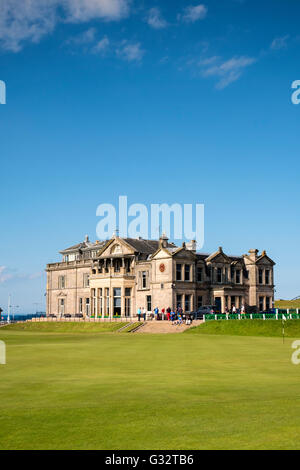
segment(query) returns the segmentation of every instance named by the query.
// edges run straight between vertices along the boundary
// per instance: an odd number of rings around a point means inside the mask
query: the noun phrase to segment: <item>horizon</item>
[[[99,218],[95,213],[100,204],[117,205],[119,195],[126,195],[130,204],[205,204],[205,242],[200,252],[212,253],[221,245],[225,253],[245,253],[253,247],[266,252],[275,262],[275,299],[291,299],[299,295],[300,255],[298,249],[300,223],[298,216],[299,142],[300,107],[292,103],[293,83],[299,79],[300,38],[297,19],[300,14],[300,6],[291,1],[280,0],[271,6],[257,1],[218,0],[197,1],[115,0],[111,2],[82,0],[78,10],[71,1],[32,1],[29,10],[15,0],[7,0],[0,11],[0,81],[6,84],[6,104],[0,104],[1,174],[1,210],[0,305],[5,313],[9,294],[13,304],[30,313],[45,308],[46,264],[60,260],[59,251],[82,241],[86,233],[95,241]]]

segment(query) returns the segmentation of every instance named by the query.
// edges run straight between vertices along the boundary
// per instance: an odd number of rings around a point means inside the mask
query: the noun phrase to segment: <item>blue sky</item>
[[[1,208],[0,304],[6,306],[9,292],[20,311],[33,311],[35,301],[43,309],[45,286],[45,264],[59,259],[58,251],[83,239],[86,233],[96,239],[96,207],[103,202],[117,204],[118,195],[128,195],[128,203],[205,203],[205,252],[213,252],[221,245],[226,253],[241,254],[252,248],[265,249],[276,262],[276,298],[291,298],[300,294],[299,271],[299,145],[300,107],[291,103],[291,83],[300,78],[299,62],[300,44],[299,26],[300,6],[293,1],[210,0],[206,1],[48,0],[30,1],[4,0],[0,7],[0,77],[7,85],[7,105],[0,105]]]

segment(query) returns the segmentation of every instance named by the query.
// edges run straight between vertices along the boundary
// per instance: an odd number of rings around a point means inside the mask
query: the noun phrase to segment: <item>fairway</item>
[[[93,331],[88,332],[74,331],[67,333],[9,329],[0,329],[0,340],[5,340],[7,347],[7,365],[0,365],[0,449],[186,449],[300,449],[298,433],[300,425],[300,367],[291,364],[291,339],[286,339],[284,346],[280,337],[270,337],[211,335],[186,333],[171,335],[143,335]]]

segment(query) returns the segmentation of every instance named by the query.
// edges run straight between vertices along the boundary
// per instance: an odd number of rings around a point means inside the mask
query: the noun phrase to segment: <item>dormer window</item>
[[[121,254],[122,252],[121,246],[117,244],[113,246],[111,250],[111,254]]]

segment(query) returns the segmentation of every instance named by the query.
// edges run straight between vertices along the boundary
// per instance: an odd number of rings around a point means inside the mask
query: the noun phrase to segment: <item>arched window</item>
[[[111,254],[117,254],[122,253],[122,250],[120,245],[117,244],[113,246],[111,250]]]

